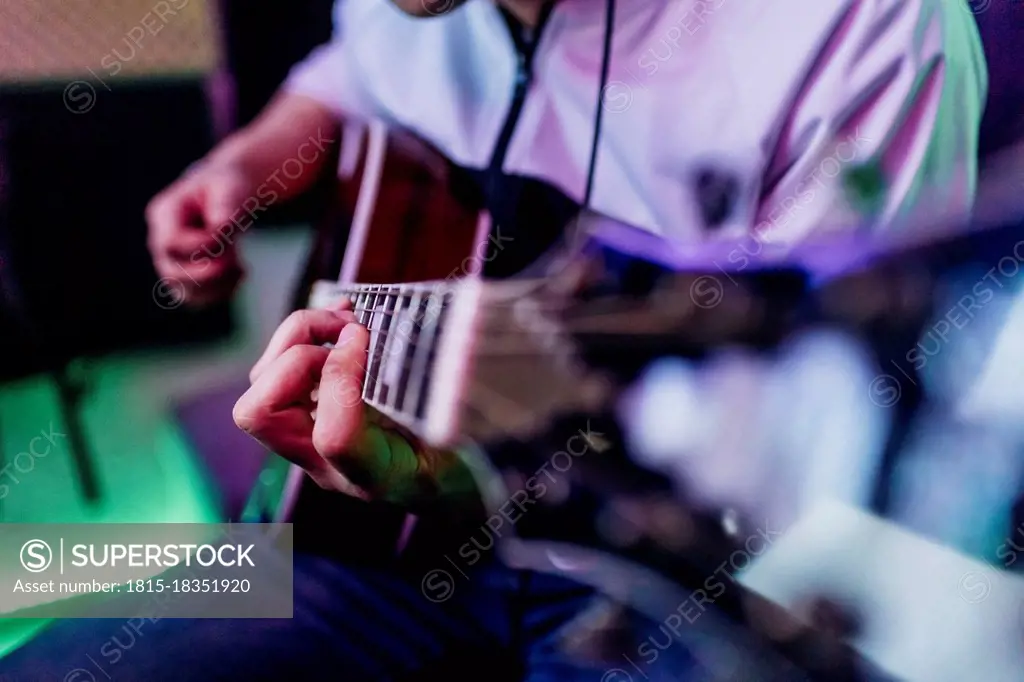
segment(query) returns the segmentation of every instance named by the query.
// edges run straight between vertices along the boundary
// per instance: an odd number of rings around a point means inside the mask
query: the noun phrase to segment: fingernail
[[[355,314],[351,311],[347,310],[332,310],[331,312],[337,316],[338,318],[350,323],[357,322]]]

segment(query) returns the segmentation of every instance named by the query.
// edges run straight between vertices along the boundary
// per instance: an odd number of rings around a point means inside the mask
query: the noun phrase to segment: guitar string
[[[419,406],[419,398],[413,398],[414,402],[408,409],[403,405],[408,399],[408,394],[401,391],[401,384],[384,384],[381,374],[392,371],[383,369],[383,364],[398,352],[386,353],[379,341],[374,348],[367,350],[368,366],[363,368],[365,375],[363,393],[373,392],[363,398],[367,404],[380,406],[414,418]],[[506,333],[496,334],[506,342],[502,345],[490,344],[479,346],[474,353],[479,357],[507,357],[532,358],[545,356],[554,357],[559,355],[534,343],[518,345],[509,342],[507,331],[513,331],[530,334],[530,330],[506,329]],[[419,358],[417,351],[427,345],[410,339],[405,345],[402,356],[402,372]],[[385,387],[389,389],[389,396],[401,397],[402,405],[393,404],[388,400],[374,397],[378,387]],[[617,329],[607,332],[606,335],[613,335],[645,333],[647,331],[634,325],[628,330]],[[385,339],[394,332],[387,330],[377,331],[378,338]],[[378,365],[376,375],[369,370],[374,364]],[[653,329],[651,333],[664,333],[664,329]],[[411,355],[404,352],[405,348],[415,349]],[[405,383],[406,390],[410,384]]]
[[[610,313],[616,313],[635,308],[648,309],[651,305],[650,298],[641,299],[623,296],[614,298],[604,296],[601,300],[585,301],[578,301],[569,306],[559,303],[550,303],[539,302],[529,309],[523,308],[521,302],[514,304],[486,304],[479,308],[486,314],[494,313],[506,315],[510,312],[515,312],[517,308],[525,311],[558,314],[564,317],[566,322],[571,322],[587,316],[597,316]],[[410,306],[397,311],[392,310],[358,307],[349,310],[355,314],[361,316],[371,315],[388,318],[404,315],[414,318],[426,316],[430,311],[416,310]],[[683,298],[679,311],[691,311],[697,306]],[[450,305],[446,303],[440,306],[433,307],[435,317],[439,316],[440,312],[450,310]],[[737,297],[742,296],[744,300],[749,299],[748,293],[741,293]]]
[[[358,307],[358,298],[363,297],[367,298],[374,297],[381,299],[401,298],[411,301],[418,296],[422,298],[424,302],[433,302],[455,293],[456,289],[441,291],[433,290],[427,291],[399,292],[360,290],[341,290],[342,294],[338,298],[346,297]],[[517,305],[521,297],[517,297],[515,300],[507,301],[502,300],[488,301],[488,305],[511,307]],[[548,301],[538,301],[544,304],[553,303]]]
[[[635,323],[638,316],[642,315],[647,311],[636,309],[636,301],[625,297],[616,297],[594,303],[603,303],[605,309],[589,318],[569,320],[569,324],[563,324],[559,331],[572,332],[585,331],[590,334],[606,336],[669,333],[663,324],[659,325],[648,322],[650,328],[644,328]],[[368,367],[364,368],[367,378],[376,385],[381,384],[380,373],[394,371],[381,366],[401,352],[403,366],[419,359],[420,351],[428,345],[418,339],[424,328],[420,327],[415,334],[411,331],[403,333],[401,329],[392,330],[389,324],[387,328],[370,329],[376,336],[374,346],[366,351],[369,366],[376,365],[376,375]],[[536,338],[541,332],[524,328],[507,326],[499,331],[495,331],[492,324],[488,333],[480,334],[476,338],[492,341],[496,339],[501,343],[482,344],[475,349],[476,356],[535,357],[554,354],[547,348],[541,347],[540,342],[516,343],[518,336]],[[394,317],[399,313],[413,310],[411,305],[397,312],[390,312],[369,308],[357,308],[357,312],[384,317]],[[387,339],[397,335],[409,335],[398,349],[386,349]],[[612,329],[587,329],[581,323],[599,322],[614,325]],[[624,325],[620,311],[615,309],[626,305],[631,306],[623,312],[627,317],[626,321],[634,324]],[[493,317],[496,310],[484,308],[482,312]],[[432,353],[437,333],[435,329],[430,344]],[[372,320],[366,320],[359,323],[372,326]],[[412,348],[412,355],[406,352]]]
[[[388,356],[382,353],[374,353],[375,360],[378,364],[378,370],[376,375],[367,367],[362,368],[365,374],[363,393],[367,392],[371,386],[374,390],[379,386],[389,389],[389,396],[394,396],[397,401],[400,397],[403,404],[392,403],[387,399],[379,399],[371,394],[363,397],[365,402],[398,412],[414,418],[419,408],[419,398],[413,398],[414,402],[407,408],[404,404],[408,399],[409,394],[402,389],[402,384],[383,383],[381,368],[379,363],[387,362]],[[546,357],[564,357],[549,350],[540,348],[535,344],[517,348],[511,347],[486,348],[483,352],[476,351],[477,357],[529,358]],[[402,370],[410,367],[412,362],[419,358],[403,355]],[[425,371],[424,376],[429,377],[431,371]],[[404,387],[407,392],[409,384],[405,383]],[[367,353],[368,359],[371,353],[368,349]],[[417,344],[410,344],[411,347],[417,347]],[[408,381],[403,378],[399,381]]]
[[[568,317],[565,322],[574,322],[586,316],[597,317],[608,314],[618,314],[626,310],[638,309],[643,310],[649,310],[651,303],[649,299],[640,300],[628,297],[608,297],[598,301],[579,302],[571,307],[563,307],[557,311]],[[390,311],[367,308],[358,308],[351,311],[357,314],[391,318],[405,313],[414,318],[418,316],[418,311],[414,312],[412,307],[407,307],[399,311]],[[483,306],[479,309],[485,314],[506,313],[508,311],[498,309],[492,306]],[[696,304],[684,302],[680,307],[679,312],[692,311],[697,308]],[[448,307],[441,307],[440,311],[447,311]],[[536,309],[528,309],[530,313]]]
[[[576,303],[571,307],[556,303],[548,303],[549,309],[540,308],[539,312],[559,312],[567,317],[566,322],[573,322],[584,316],[598,316],[622,311],[645,306],[645,301],[623,296],[618,297],[605,297],[598,301],[586,301]],[[401,311],[359,307],[350,310],[358,315],[371,315],[388,318],[406,314],[413,318],[426,315],[429,311],[420,313],[418,308],[414,313],[412,306],[401,308]],[[486,314],[498,313],[507,314],[509,308],[514,310],[517,306],[522,306],[522,298],[518,303],[501,305],[487,304],[479,309]],[[433,310],[445,311],[449,309],[447,302]],[[687,304],[685,310],[692,310],[694,304]],[[538,308],[533,308],[528,311],[533,312]],[[537,304],[544,305],[541,300]],[[439,312],[434,315],[439,317]]]
[[[622,308],[588,313],[576,312],[574,317],[553,324],[561,331],[571,334],[576,333],[598,334],[611,336],[650,333],[658,333],[659,328],[651,320],[651,316],[656,313],[645,307],[638,308],[635,301],[621,301]],[[484,320],[485,333],[477,334],[477,338],[488,340],[494,339],[501,340],[517,335],[534,337],[545,332],[523,326],[507,326],[501,329],[496,329],[492,322],[499,317]],[[400,329],[392,329],[390,325],[385,328],[368,328],[369,331],[383,339],[396,334],[409,334],[411,345],[416,345],[411,338],[417,336],[413,331],[404,332]],[[699,314],[700,308],[689,307],[669,316],[662,313],[661,319],[670,324],[677,321],[681,322],[693,314]],[[593,328],[594,323],[616,324],[616,329]],[[426,322],[413,327],[420,333],[427,329]],[[377,312],[372,314],[381,317],[395,317],[397,313],[388,314]],[[646,329],[637,323],[646,322],[650,324]],[[497,312],[492,310],[484,310],[485,315]],[[370,325],[373,321],[367,320],[362,325]],[[433,320],[428,324],[434,324]]]
[[[381,374],[392,370],[384,369],[383,364],[396,355],[398,351],[387,352],[386,339],[401,330],[376,330],[377,338],[373,348],[367,350],[367,367],[362,368],[365,374],[363,393],[370,393],[362,399],[370,404],[376,404],[412,416],[419,407],[418,400],[407,410],[404,405],[408,395],[402,391],[399,384],[382,383]],[[418,342],[418,337],[416,341],[408,340],[402,349],[402,361],[401,370],[404,375],[404,370],[420,359],[419,349],[424,348],[427,344]],[[522,356],[542,356],[549,353],[539,351],[535,346],[525,345],[521,351],[510,352],[506,349],[498,349],[498,352],[477,353],[480,355],[490,355],[501,354],[507,357],[514,354]],[[378,387],[394,388],[395,399],[398,400],[400,393],[402,405],[392,404],[386,399],[379,400],[374,396],[378,391]],[[410,348],[414,350],[411,354],[404,352]],[[434,352],[432,347],[428,352]]]
[[[544,333],[521,329],[511,329],[504,331],[478,335],[477,340],[486,341],[473,349],[476,357],[511,357],[521,358],[549,356],[554,357],[563,355],[553,352],[541,339]],[[369,363],[377,363],[376,374],[390,373],[395,370],[380,366],[400,358],[402,369],[422,358],[422,349],[428,349],[428,361],[435,352],[435,342],[423,342],[414,336],[409,336],[399,348],[385,349],[384,344],[389,336],[402,335],[399,330],[392,331],[383,330],[375,332],[378,339],[373,347],[365,351]],[[677,339],[681,333],[678,324],[668,328],[663,324],[651,323],[645,327],[630,318],[631,326],[627,329],[583,329],[582,333],[609,339],[625,337],[671,335]],[[725,330],[706,334],[693,335],[692,340],[697,341],[711,337],[729,335]],[[742,330],[744,325],[726,325],[729,332]],[[607,324],[622,325],[620,320],[609,320]],[[368,376],[372,375],[370,368],[365,367]],[[686,342],[685,333],[680,342]],[[524,338],[537,340],[523,341]]]
[[[614,309],[618,307],[642,305],[653,296],[666,296],[674,293],[682,296],[687,287],[671,284],[642,298],[620,295],[605,296],[598,299],[574,302],[572,306],[568,306],[562,301],[545,300],[536,298],[530,299],[535,308],[539,308],[542,312],[557,311],[567,315],[577,317],[588,314],[596,314],[591,308],[602,306]],[[523,297],[512,301],[486,301],[480,308],[485,311],[504,312],[522,305]],[[390,313],[386,308],[366,307],[354,301],[352,312],[359,314],[372,314],[388,317],[398,314],[393,307]],[[422,309],[425,302],[427,309],[444,309],[450,305],[450,301],[441,300],[440,304],[434,302],[436,295],[432,295],[420,303],[418,309]],[[751,293],[741,285],[737,285],[738,295],[746,297]],[[413,310],[413,306],[403,306],[401,312]],[[384,294],[378,297],[389,298],[400,296]],[[692,301],[685,304],[688,309],[695,305]],[[409,296],[410,303],[413,296]],[[380,305],[386,306],[387,302]]]
[[[407,408],[405,404],[411,395],[408,391],[410,384],[406,383],[404,393],[401,384],[383,384],[390,390],[386,398],[373,397],[382,382],[382,364],[390,357],[383,352],[383,346],[377,346],[380,350],[367,350],[367,357],[374,353],[374,361],[378,362],[378,375],[374,376],[366,366],[363,394],[372,386],[372,392],[362,399],[366,404],[391,411],[408,420],[415,421],[419,419],[416,415],[421,406],[419,397],[412,396],[413,403]],[[490,424],[496,424],[488,413],[503,409],[496,404],[498,397],[505,406],[506,413],[511,407],[516,412],[529,415],[529,407],[515,402],[512,398],[474,381],[470,383],[459,402],[465,408],[471,408]],[[549,350],[539,347],[537,343],[518,345],[508,342],[508,330],[530,335],[530,330],[506,329],[505,333],[497,332],[498,336],[503,337],[506,342],[503,346],[493,344],[478,346],[474,353],[479,357],[509,357],[531,358],[557,355]],[[633,335],[647,331],[634,326],[629,329],[616,329],[604,333],[609,336],[628,334]],[[403,356],[403,373],[416,356],[415,352],[412,356]],[[418,350],[426,345],[409,340],[406,346]],[[490,403],[489,409],[482,406],[474,408],[474,403]],[[377,333],[384,339],[391,334],[383,330]],[[392,404],[391,397],[396,401],[401,398],[402,405]],[[481,391],[492,393],[491,397],[479,395]],[[664,329],[655,329],[652,333],[664,333]],[[430,370],[423,374],[429,378]]]
[[[538,331],[507,326],[503,330],[477,335],[478,339],[499,339],[502,343],[483,343],[474,350],[477,357],[533,358],[561,356],[536,342],[516,343],[523,336],[537,338]],[[387,338],[396,334],[401,334],[401,330],[393,330],[389,328],[374,330],[379,339],[372,349],[367,349],[368,365],[377,365],[376,376],[368,367],[364,368],[367,382],[364,386],[374,386],[374,390],[382,383],[381,374],[392,370],[384,369],[384,363],[402,352],[402,372],[419,358],[420,349],[430,345],[429,353],[433,352],[434,341],[437,337],[436,330],[430,344],[419,342],[419,333],[411,334],[400,349],[388,351],[385,347]],[[602,322],[615,325],[613,329],[588,330],[591,335],[613,336],[673,333],[678,336],[678,326],[669,331],[662,325],[647,329],[635,323],[635,318],[645,311],[636,311],[636,301],[618,296],[616,301],[606,299],[601,302],[630,306],[625,312],[633,324],[626,325],[612,314],[619,311],[604,310],[588,319],[575,322]],[[367,396],[364,400],[369,404],[374,404],[413,416],[419,405],[415,402],[408,411],[404,406],[392,405],[389,401]],[[401,392],[399,384],[385,384],[389,388],[394,388],[396,399]],[[484,309],[484,314],[492,314],[497,311]],[[743,325],[729,325],[731,331]],[[406,394],[402,393],[402,402],[407,401]],[[413,349],[413,354],[406,353],[407,349]],[[370,308],[362,312],[373,312]],[[502,317],[499,322],[507,322]]]
[[[416,296],[422,297],[413,316],[423,315],[432,310],[445,310],[452,302],[444,298],[453,292],[429,293],[424,298],[422,292],[409,293],[377,291],[362,291],[349,300],[353,303],[352,312],[361,315],[371,314],[382,317],[390,317],[413,310],[413,306],[403,304],[412,302]],[[557,312],[569,317],[580,317],[586,315],[602,314],[609,311],[605,310],[596,311],[589,309],[603,306],[612,310],[624,306],[635,306],[643,303],[634,297],[622,296],[612,296],[589,301],[578,301],[568,307],[563,301],[532,298],[533,309],[543,312]],[[522,297],[512,301],[486,301],[481,308],[486,311],[499,311],[504,312],[522,305]],[[683,295],[683,290],[687,287],[670,284],[654,295],[668,295],[674,292]],[[388,298],[406,299],[391,306]],[[373,306],[367,306],[367,299],[374,297]],[[746,291],[740,286],[741,291]]]
[[[493,302],[485,302],[485,309],[513,309],[521,305],[522,298],[514,302],[495,301]],[[395,314],[394,312],[389,312],[385,309],[380,309],[369,307],[354,306],[350,311],[357,313],[372,313],[389,316]],[[545,306],[547,310],[556,310],[565,305],[556,301],[536,301],[538,305]],[[428,306],[443,308],[450,305],[450,301],[444,301],[440,305],[434,304],[428,304]],[[407,306],[402,310],[411,310],[412,306]]]
[[[507,415],[509,410],[524,418],[527,423],[535,421],[535,415],[531,409],[531,406],[517,400],[492,387],[476,382],[471,382],[458,400],[460,408],[473,411],[489,426],[495,426],[501,423],[508,423],[507,417],[500,420],[493,419],[495,413]],[[418,403],[407,409],[372,398],[362,398],[367,405],[398,413],[402,417],[415,421],[421,419],[415,415],[419,407]]]
[[[479,421],[483,421],[487,427],[496,427],[503,432],[509,432],[507,425],[509,421],[507,416],[510,411],[525,419],[516,419],[527,427],[537,419],[532,404],[527,404],[512,397],[491,386],[473,380],[467,386],[459,400],[459,409],[471,413],[465,415],[468,421],[474,418]],[[384,410],[393,414],[397,413],[399,419],[403,418],[408,422],[423,421],[416,414],[419,407],[418,403],[407,409],[372,398],[363,398],[363,402],[369,406]],[[499,419],[494,418],[495,414],[505,415]],[[500,425],[505,423],[506,427]]]

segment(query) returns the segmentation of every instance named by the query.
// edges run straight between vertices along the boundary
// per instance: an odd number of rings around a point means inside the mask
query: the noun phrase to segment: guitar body
[[[399,136],[376,125],[350,130],[343,138],[343,144],[355,146],[359,151],[355,168],[347,172],[339,171],[336,199],[327,216],[317,227],[314,245],[307,263],[298,295],[302,307],[307,306],[313,282],[320,280],[356,281],[368,284],[440,280],[464,271],[479,240],[477,233],[481,208],[470,190],[457,186],[448,162],[424,143],[410,136]],[[343,266],[349,266],[350,272],[342,273]]]

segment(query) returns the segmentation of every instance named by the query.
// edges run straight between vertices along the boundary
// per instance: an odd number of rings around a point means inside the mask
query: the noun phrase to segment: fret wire
[[[365,293],[376,287],[400,287],[399,291],[390,293],[394,296],[411,296],[416,293],[425,294],[433,294],[448,290],[461,284],[462,280],[453,279],[426,283],[402,283],[368,284],[357,287],[338,286],[335,282],[330,284],[331,289],[339,294],[354,295]],[[525,289],[524,296],[529,292],[546,291],[543,289]],[[519,282],[525,285],[531,282],[528,280],[520,280]],[[518,282],[514,279],[507,282],[514,285]]]
[[[437,320],[437,316],[424,315],[429,322],[421,329],[416,350],[413,354],[412,364],[410,370],[410,382],[401,408],[403,412],[417,414],[419,407],[419,399],[427,368]],[[420,304],[425,312],[429,310],[431,302],[437,294],[429,293]],[[413,402],[410,410],[410,401]]]
[[[399,378],[395,393],[394,408],[401,411],[405,400],[412,373],[411,359],[415,356],[413,352],[418,344],[421,328],[418,322],[409,331],[408,337],[404,341],[402,348],[402,355],[398,372]],[[420,291],[415,291],[412,297],[407,303],[406,310],[410,312],[413,319],[417,318],[423,299]]]
[[[371,285],[354,290],[354,310],[360,323],[374,330],[374,346],[364,384],[364,399],[369,403],[375,402],[386,404],[403,413],[409,413],[418,409],[423,386],[440,331],[440,319],[450,302],[449,292],[438,286],[429,290],[414,288],[410,290],[384,285]],[[395,393],[395,400],[378,400],[388,387],[380,379],[380,365],[398,361],[402,374],[408,369],[410,382],[413,386],[412,397],[406,393],[387,391],[387,395]],[[392,329],[395,317],[404,310],[414,311],[414,328],[404,335],[400,329]],[[511,337],[534,335],[531,330],[511,327],[501,332],[486,334],[491,338],[507,340]],[[537,354],[543,351],[532,351],[529,346],[517,347],[493,349],[502,355]],[[406,336],[401,358],[392,358],[394,351],[389,352],[400,334]],[[482,311],[486,313],[500,313],[502,308],[508,309],[517,303],[496,302]],[[383,357],[378,351],[383,344]]]
[[[415,367],[415,374],[403,350],[402,367],[410,369],[410,379],[414,377],[417,379],[412,408],[408,409],[404,406],[409,402],[408,395],[397,397],[402,403],[402,407],[395,406],[389,401],[383,402],[374,397],[365,397],[363,401],[404,420],[418,420],[416,409],[419,405],[419,398],[423,388],[423,381],[427,379],[436,340],[443,331],[441,324],[432,324],[426,337],[423,342],[411,341],[407,344],[407,348],[413,350],[419,349],[423,352],[414,352],[412,360]],[[528,349],[514,349],[510,352],[500,348],[497,354],[508,356],[543,354],[543,351],[532,351]],[[427,300],[416,302],[425,309],[436,303],[436,294],[431,294]],[[380,378],[368,375],[365,380],[368,385],[379,384]],[[431,321],[440,322],[439,316]],[[408,309],[414,309],[411,304]],[[396,331],[390,335],[397,335]]]
[[[376,369],[377,382],[373,392],[372,399],[379,404],[389,391],[387,362],[388,358],[387,353],[391,328],[395,322],[395,303],[399,300],[390,293],[394,285],[385,285],[382,289],[381,295],[382,307],[378,314],[380,320],[377,347],[374,358]]]
[[[368,320],[366,327],[370,334],[368,353],[366,367],[364,368],[367,380],[364,383],[362,396],[364,400],[368,400],[372,399],[372,393],[377,382],[377,378],[374,372],[375,368],[374,358],[376,346],[378,339],[378,332],[374,328],[374,324],[376,317],[376,305],[377,293],[376,289],[372,288],[369,295],[373,297],[372,303],[368,304],[369,309]]]
[[[390,285],[380,285],[375,294],[374,305],[376,310],[373,314],[376,330],[373,352],[370,356],[370,368],[374,380],[368,391],[370,400],[376,401],[377,393],[381,390],[382,384],[380,377],[382,347],[385,341],[385,335],[390,318],[385,315],[388,298],[386,294],[386,288]]]
[[[594,317],[617,313],[626,312],[638,309],[638,301],[632,299],[614,300],[602,301],[603,307],[591,311],[584,305],[577,305],[569,309],[563,305],[553,305],[549,308],[540,308],[540,310],[558,312],[571,320],[576,320],[580,318]],[[514,303],[504,304],[506,303],[497,302],[481,307],[482,312],[489,314],[504,314],[506,309],[514,307]],[[370,308],[357,307],[351,311],[357,314],[368,312]],[[378,314],[383,315],[392,314],[377,310]],[[645,309],[644,304],[640,304],[640,309]],[[442,309],[446,303],[440,305]]]
[[[392,299],[390,295],[391,285],[383,285],[381,289],[376,303],[378,307],[378,334],[374,357],[374,372],[376,383],[373,390],[372,399],[378,402],[380,393],[386,389],[386,383],[381,379],[384,360],[383,352],[386,345],[386,337],[394,318],[388,312],[389,303]]]
[[[483,309],[483,327],[489,332],[479,334],[479,338],[502,338],[512,335],[536,335],[537,331],[518,324],[505,322],[504,316],[490,315],[495,311]],[[604,317],[609,317],[635,311],[635,305],[621,310],[608,310],[592,316],[573,315],[560,319],[560,327],[567,332],[571,332],[579,326],[594,322]],[[414,327],[422,328],[428,320],[425,312],[420,319],[413,318]],[[394,312],[377,311],[377,316],[394,316]],[[494,332],[495,323],[507,325],[502,329]],[[439,305],[440,310],[445,310],[446,302]],[[629,329],[624,329],[622,333],[628,333]],[[406,308],[410,310],[414,307],[410,305]],[[384,336],[391,332],[390,327]]]
[[[348,297],[351,301],[365,299],[365,295],[373,289],[384,286],[391,287],[399,287],[398,291],[392,291],[378,294],[380,299],[392,297],[401,297],[410,298],[414,295],[426,293],[430,295],[437,293],[448,293],[451,289],[452,283],[446,281],[424,285],[415,283],[411,284],[363,285],[336,288],[340,296]],[[519,304],[520,298],[508,301],[502,300],[488,302],[488,307],[492,309],[500,309],[513,307]],[[541,300],[537,303],[542,307],[552,306],[556,308],[563,306],[560,301],[545,301]]]
[[[356,314],[357,320],[361,326],[367,327],[367,321],[370,312],[366,306],[369,297],[365,289],[356,293],[356,297],[354,305],[354,309],[361,310]],[[365,400],[365,383],[369,379],[364,367],[360,368],[363,374],[363,384],[361,387],[361,398]]]
[[[606,330],[596,329],[583,331],[589,336],[614,337],[634,335],[655,335],[663,333],[663,328],[660,326],[652,330],[639,327],[626,328],[615,330]],[[514,337],[527,337],[536,338],[538,334],[529,330],[511,329],[504,332],[497,332],[485,335],[480,335],[476,337],[478,341],[499,343]],[[488,343],[480,343],[478,352],[486,354],[488,350]],[[411,341],[407,344],[413,348],[420,348],[423,344]],[[566,333],[571,333],[572,329],[568,329]],[[538,349],[538,354],[544,351]]]
[[[528,352],[536,354],[545,354],[544,350],[538,346],[536,351],[530,351],[529,349],[535,347],[533,344],[519,347],[523,349],[524,354]],[[602,332],[595,334],[601,336],[610,337],[620,335],[628,335],[632,333],[628,331],[613,333],[606,333]],[[477,352],[482,355],[486,355],[491,354],[490,348],[482,346]],[[414,349],[423,348],[425,343],[408,343],[408,347]],[[502,351],[502,354],[509,354],[504,348],[518,348],[514,346],[503,347],[498,345],[497,350]]]
[[[352,312],[356,314],[361,324],[365,324],[366,313],[390,317],[393,313],[387,311],[390,299],[399,299],[404,298],[410,301],[413,296],[424,293],[416,289],[402,290],[406,285],[365,285],[364,287],[348,292],[346,296],[353,304]],[[492,301],[487,303],[483,310],[487,312],[503,312],[520,304],[520,298],[512,301]],[[559,311],[565,308],[564,303],[557,301],[538,301],[539,309]],[[443,309],[448,302],[443,300],[450,289],[446,286],[438,286],[432,288],[428,295],[440,294],[441,301],[440,308]],[[399,286],[399,291],[383,290],[384,286],[389,287]],[[367,305],[372,297],[373,301],[372,305]]]
[[[346,298],[352,302],[358,308],[362,308],[363,311],[367,310],[364,305],[369,299],[370,295],[376,293],[379,301],[383,301],[388,298],[397,298],[404,297],[408,298],[417,293],[415,289],[407,292],[387,293],[370,291],[370,287],[385,286],[398,286],[396,285],[367,285],[366,288],[358,290],[339,290],[337,294],[337,299]],[[434,287],[434,289],[445,289],[448,287]]]
[[[391,332],[390,327],[386,330],[380,331],[378,333],[379,336],[386,338],[392,335],[400,333],[396,330]],[[513,329],[508,330],[511,332],[533,333],[525,330]],[[384,317],[385,313],[379,311],[375,314]],[[373,324],[370,322],[366,324],[360,322],[360,324],[368,328],[368,324]],[[388,313],[388,316],[393,316],[397,313]],[[418,325],[413,328],[419,327],[422,330],[422,326]],[[419,344],[414,343],[411,343],[411,345],[415,346]],[[406,309],[410,309],[413,307],[411,305]],[[368,349],[367,353],[370,353],[372,350]],[[427,301],[423,301],[419,303],[427,303]],[[424,315],[424,320],[426,319],[426,315]],[[499,337],[502,335],[498,335]]]
[[[497,302],[486,305],[483,310],[489,313],[493,312],[496,313],[500,312],[502,313],[515,307],[516,303],[506,303]],[[548,308],[539,308],[543,311],[560,312],[566,308],[560,305],[553,305]],[[355,308],[351,311],[356,313],[365,312],[370,309]],[[627,303],[626,305],[636,306],[636,303]],[[446,305],[446,303],[441,305],[442,309]],[[578,314],[574,311],[568,311],[574,314]],[[382,315],[386,313],[378,311]]]
[[[444,287],[451,283],[447,281],[440,281],[436,282],[397,284],[399,283],[383,284],[368,284],[349,286],[339,286],[333,283],[332,288],[337,291],[344,293],[357,295],[365,293],[375,287],[385,286],[396,287],[394,286],[403,287],[411,292],[418,293],[428,290],[431,292]]]
[[[390,316],[394,314],[392,313],[388,313],[381,311],[377,311],[379,315],[384,316]]]
[[[498,310],[517,307],[515,306],[520,305],[520,299],[513,301],[489,301],[487,304],[489,310]],[[561,302],[553,301],[538,301],[539,309],[544,310],[557,310],[565,307]],[[447,290],[436,292],[440,294],[449,293]]]
[[[364,387],[368,384],[376,383],[376,381],[371,381],[371,379],[367,374],[364,378]],[[369,404],[373,404],[375,401],[371,398],[364,396],[362,398],[363,402]]]
[[[375,376],[377,380],[372,396],[373,400],[380,402],[383,396],[388,393],[388,383],[380,379],[382,375],[387,377],[385,363],[388,358],[387,353],[389,345],[391,327],[395,320],[395,314],[387,314],[389,306],[394,306],[398,299],[390,295],[390,285],[387,292],[383,293],[384,307],[381,317],[383,321],[379,324],[378,339],[379,353],[375,353],[374,361],[375,367]],[[396,307],[391,309],[397,311]]]
[[[372,306],[368,307],[360,307],[365,305],[361,301],[358,308],[352,308],[352,312],[368,312],[366,311],[375,312],[382,312],[382,308],[380,306],[376,308]],[[435,295],[444,295],[450,292],[439,292]],[[446,305],[446,303],[441,303],[440,306]],[[382,299],[387,297],[381,296]],[[433,296],[436,294],[431,294],[429,295]]]
[[[356,295],[361,310],[357,317],[360,324],[368,328],[373,327],[373,314],[375,310],[379,316],[384,313],[372,307],[366,307],[371,297],[377,297],[384,298],[390,295],[372,291],[372,288],[380,285],[374,285],[360,290]],[[368,367],[364,367],[363,401],[370,405],[378,401],[368,395],[367,387],[372,387],[375,392],[380,383],[379,378],[371,373]],[[387,332],[378,332],[378,337],[391,335]],[[413,290],[414,297],[421,293]],[[406,344],[415,348],[419,344]],[[370,364],[369,349],[368,350],[368,365]],[[407,419],[415,415],[406,415]]]
[[[396,323],[400,324],[402,311],[406,309],[406,301],[400,295],[388,300],[393,300],[393,314],[388,317],[388,327],[384,339],[384,349],[381,364],[388,364],[380,370],[389,381],[384,382],[384,394],[379,400],[385,404],[389,404],[389,400],[398,392],[398,379],[401,375],[401,358],[395,357],[395,337],[401,333],[401,328],[395,329],[393,333],[391,329]]]
[[[375,394],[381,383],[379,377],[372,375],[368,367],[364,383],[364,395],[362,399],[369,404],[374,404],[378,403],[377,399],[367,394],[369,392],[368,387],[371,387]],[[371,349],[368,348],[368,362],[367,364],[372,366],[372,358],[370,357]],[[378,338],[383,335],[379,332],[378,332]]]
[[[499,340],[507,338],[510,336],[537,336],[539,332],[532,330],[516,327],[510,327],[500,331],[491,331],[487,333],[478,334],[476,338],[490,340]],[[391,334],[400,334],[398,330],[381,334],[384,338]],[[566,333],[571,333],[574,329],[567,324],[564,328]],[[630,329],[624,329],[620,332],[614,333],[626,334],[630,333]],[[591,333],[588,329],[586,333]]]
[[[367,292],[361,292],[356,295],[356,299],[354,303],[354,309],[359,311],[357,314],[357,319],[361,325],[365,326],[369,311],[366,307],[368,296]]]
[[[400,408],[389,403],[383,403],[374,398],[364,396],[363,401],[368,404],[379,406],[383,405],[393,412],[403,415],[408,419],[419,419],[416,415],[415,408],[418,404],[412,406],[414,409],[406,409],[404,405],[408,400],[402,400],[403,404]],[[504,357],[510,357],[536,355],[543,353],[536,351],[522,352],[483,353],[485,355],[500,355]],[[376,385],[380,381],[368,375],[364,378],[365,385]],[[422,367],[421,372],[420,381],[417,385],[417,392],[422,388],[422,381],[426,367]],[[429,363],[431,350],[427,350],[427,357],[421,360],[419,364]],[[410,348],[417,348],[422,347],[422,344],[412,344]],[[418,393],[412,393],[416,395],[418,401]],[[408,390],[405,396],[408,397]]]
[[[356,307],[362,306],[363,310],[357,314],[357,318],[360,324],[368,330],[370,329],[370,321],[373,310],[369,307],[370,295],[369,290],[367,289],[359,293],[357,299],[360,303]],[[365,386],[371,380],[366,367],[369,361],[365,361],[361,367],[363,375],[363,384],[361,388],[361,397],[365,402],[366,396]]]
[[[427,313],[431,319],[431,334],[429,338],[429,345],[422,351],[426,358],[424,367],[423,380],[418,390],[418,401],[415,406],[415,414],[417,418],[423,417],[428,406],[427,401],[432,391],[434,382],[438,378],[434,375],[437,352],[436,345],[444,330],[443,324],[446,318],[445,311],[445,305],[451,296],[448,292],[442,292],[433,295],[428,299],[427,310],[435,310],[436,314]]]

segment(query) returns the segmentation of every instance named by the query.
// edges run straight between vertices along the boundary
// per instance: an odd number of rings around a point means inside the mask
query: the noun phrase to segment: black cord
[[[602,62],[597,103],[587,178],[582,204],[583,209],[589,208],[593,187],[597,162],[597,158],[603,120],[604,102],[604,95],[608,80],[613,33],[614,31],[615,0],[606,0],[606,11],[603,43]]]

